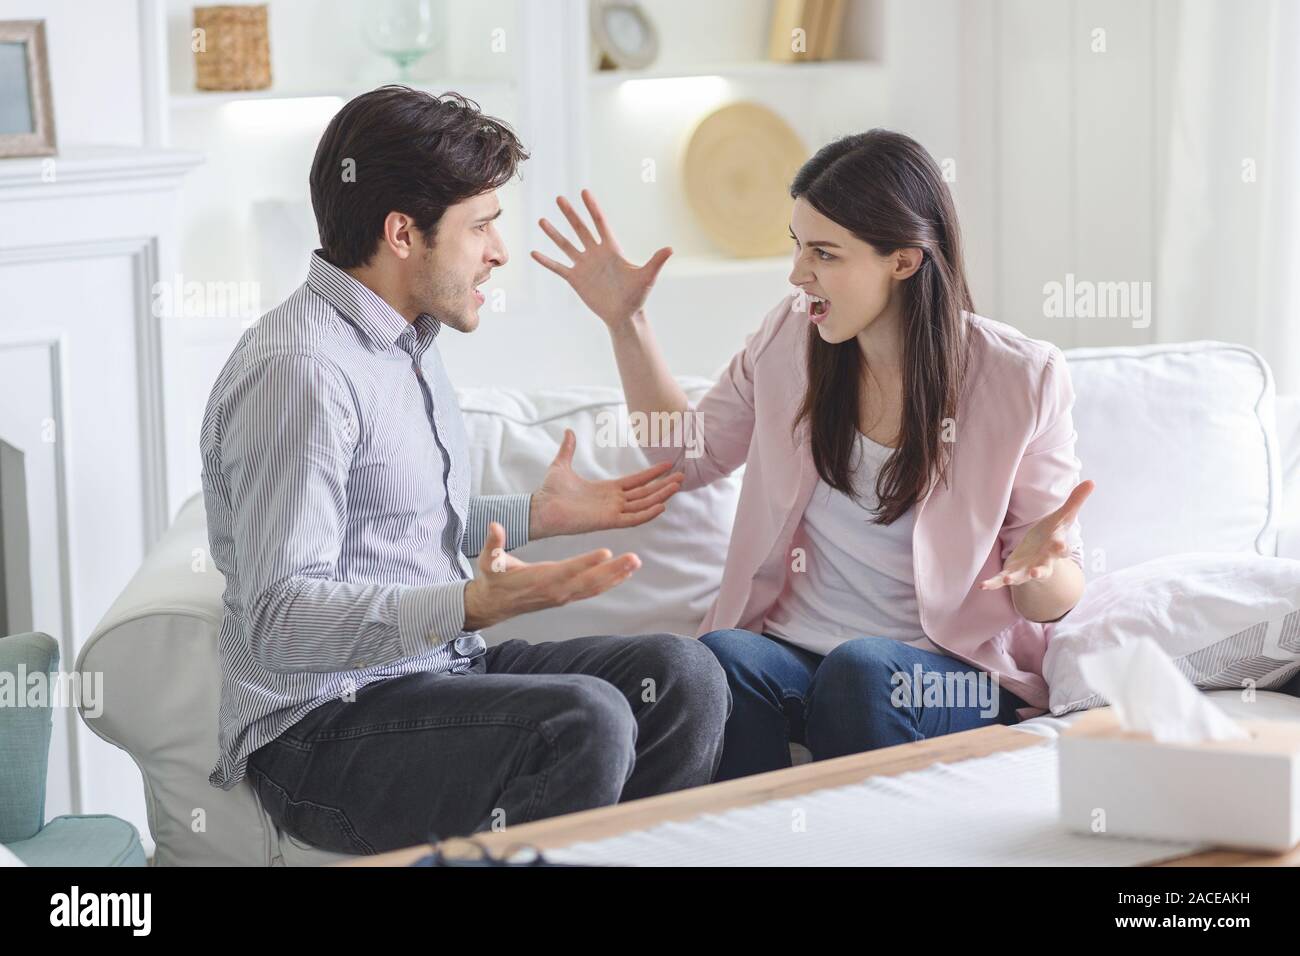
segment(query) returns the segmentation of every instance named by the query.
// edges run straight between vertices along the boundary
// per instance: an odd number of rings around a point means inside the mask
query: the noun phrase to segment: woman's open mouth
[[[830,308],[830,304],[829,300],[808,294],[809,309],[808,314],[811,321],[815,324],[819,324],[827,318]]]

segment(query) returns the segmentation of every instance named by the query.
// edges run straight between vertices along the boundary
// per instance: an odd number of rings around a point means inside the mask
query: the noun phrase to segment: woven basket
[[[195,7],[193,21],[195,29],[204,31],[204,49],[195,51],[196,87],[201,90],[218,91],[256,90],[270,88],[271,77],[267,4],[255,5],[227,5]]]

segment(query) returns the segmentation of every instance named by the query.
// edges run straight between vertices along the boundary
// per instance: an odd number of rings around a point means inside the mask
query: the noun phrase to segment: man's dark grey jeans
[[[329,700],[248,758],[248,778],[270,818],[284,831],[317,848],[363,855],[423,843],[433,834],[444,839],[710,783],[718,767],[731,700],[726,678],[714,655],[695,639],[666,634],[635,636],[598,636],[531,645],[516,639],[490,648],[462,673],[404,675],[364,686],[350,700]]]

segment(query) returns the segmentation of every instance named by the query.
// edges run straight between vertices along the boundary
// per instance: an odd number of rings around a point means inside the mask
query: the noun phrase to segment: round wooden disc
[[[727,105],[704,117],[692,132],[683,156],[682,171],[688,202],[699,223],[712,240],[728,252],[739,257],[775,256],[789,250],[788,228],[791,205],[788,186],[809,153],[793,129],[778,115],[757,103],[743,102]]]

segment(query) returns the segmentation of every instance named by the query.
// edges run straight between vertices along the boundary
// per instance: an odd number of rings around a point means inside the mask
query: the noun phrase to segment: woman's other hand
[[[1066,559],[1069,553],[1068,530],[1076,518],[1083,504],[1095,487],[1094,481],[1086,480],[1075,487],[1062,506],[1039,521],[1027,531],[1021,541],[1007,558],[1000,574],[979,582],[980,589],[987,590],[1050,578],[1058,561]]]

